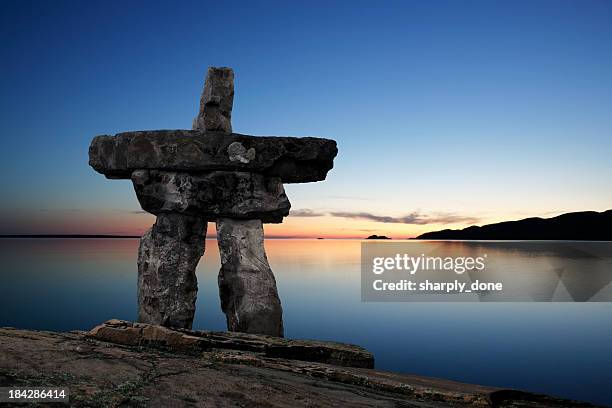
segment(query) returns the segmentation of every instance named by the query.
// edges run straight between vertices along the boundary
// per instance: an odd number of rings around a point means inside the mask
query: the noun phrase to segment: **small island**
[[[375,235],[375,234],[367,237],[366,239],[371,240],[389,240],[392,238],[382,235]]]

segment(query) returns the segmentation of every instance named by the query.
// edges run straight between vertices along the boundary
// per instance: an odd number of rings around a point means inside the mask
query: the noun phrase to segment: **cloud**
[[[344,200],[349,200],[353,201],[356,200],[367,201],[371,201],[376,200],[376,198],[368,197],[347,196],[346,196],[326,196],[324,197],[329,199]]]
[[[475,217],[459,215],[452,213],[445,213],[441,212],[429,214],[425,214],[415,211],[403,216],[378,215],[367,212],[348,212],[336,211],[324,212],[307,209],[292,210],[290,215],[297,217],[311,217],[330,216],[344,218],[365,220],[382,223],[394,223],[415,225],[438,224],[457,224],[461,223],[468,224],[474,224],[480,220]]]
[[[394,223],[420,225],[431,224],[445,224],[468,223],[474,223],[478,222],[478,218],[448,213],[437,213],[428,215],[417,212],[413,212],[403,216],[398,217],[394,216],[378,215],[366,212],[330,212],[330,216],[354,219],[360,219],[383,223]]]
[[[291,216],[298,217],[319,217],[328,215],[328,213],[324,212],[320,212],[309,209],[298,209],[296,210],[291,210],[289,215]]]
[[[470,216],[466,216],[452,213],[436,213],[431,216],[428,223],[437,223],[444,224],[442,223],[453,224],[461,223],[470,224],[474,224],[479,223],[481,219],[477,217]]]

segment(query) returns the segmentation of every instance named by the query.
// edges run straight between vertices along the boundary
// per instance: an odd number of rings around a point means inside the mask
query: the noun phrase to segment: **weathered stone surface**
[[[151,170],[137,170],[132,173],[132,180],[139,202],[144,210],[153,214],[159,214],[165,212],[173,212],[191,215],[197,215],[212,222],[221,217],[228,217],[240,219],[259,219],[263,222],[280,223],[290,210],[290,204],[283,187],[282,183],[278,177],[268,177],[255,173],[219,171],[193,174],[189,173]]]
[[[374,368],[374,356],[362,347],[341,343],[307,340],[293,340],[270,336],[235,332],[196,331],[181,329],[172,329],[165,327],[141,323],[112,319],[92,329],[88,335],[97,339],[125,345],[154,347],[166,351],[190,354],[196,354],[214,349],[249,351],[265,357],[317,362],[341,366],[369,368]]]
[[[342,367],[327,364],[267,357],[255,352],[224,349],[201,352],[197,359],[131,343],[101,341],[82,332],[59,333],[0,328],[0,387],[70,386],[70,407],[145,407],[150,408],[183,407],[277,407],[281,408],[314,407],[396,408],[401,407],[429,408],[452,407],[591,407],[594,405],[512,390],[468,384],[439,379],[360,368]]]
[[[321,138],[257,137],[232,133],[231,118],[234,93],[234,76],[232,69],[210,67],[200,101],[200,110],[192,125],[193,130],[169,130],[126,132],[114,136],[102,135],[94,138],[89,149],[89,165],[109,178],[131,178],[142,209],[158,216],[156,223],[141,239],[138,262],[139,275],[138,286],[139,321],[177,327],[190,328],[193,320],[197,290],[195,271],[199,258],[203,255],[207,220],[217,220],[222,266],[219,276],[221,303],[230,330],[283,336],[282,310],[274,277],[265,255],[262,222],[280,223],[289,212],[290,204],[282,183],[300,183],[324,180],[337,153],[336,141]]]
[[[145,233],[141,239],[138,255],[138,320],[142,322],[172,327],[191,328],[194,315],[197,292],[196,266],[204,251],[207,223],[203,218],[174,213],[170,214],[163,213],[158,215],[155,224]]]
[[[194,120],[193,125],[193,129],[217,131],[232,133],[231,119],[231,115],[234,95],[234,74],[232,68],[225,68],[209,67],[207,74],[203,91],[201,97],[199,114]]]
[[[333,160],[337,153],[336,142],[328,139],[307,137],[303,138],[252,136],[229,133],[192,130],[157,130],[120,133],[114,136],[96,136],[89,147],[89,164],[97,171],[110,178],[120,178],[129,179],[134,170],[151,169],[185,172],[202,172],[220,170],[255,172],[270,176],[278,177],[285,183],[304,183],[324,180],[328,172],[333,166]]]
[[[222,310],[226,314],[228,330],[283,337],[282,310],[274,276],[271,270],[265,253],[263,235],[263,227],[260,220],[237,220],[229,218],[220,218],[217,222],[217,236],[222,265],[218,279]]]

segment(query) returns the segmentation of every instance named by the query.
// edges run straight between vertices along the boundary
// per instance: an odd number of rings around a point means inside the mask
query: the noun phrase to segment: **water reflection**
[[[271,265],[275,273],[283,305],[286,335],[290,337],[327,339],[361,344],[375,353],[377,368],[455,379],[462,381],[526,389],[612,405],[612,310],[611,303],[362,303],[360,296],[360,242],[344,240],[266,240],[266,247]],[[114,240],[15,240],[1,239],[0,243],[1,275],[0,298],[0,325],[55,330],[86,329],[108,318],[134,319],[136,315],[136,257],[138,241],[134,239]],[[220,262],[216,242],[208,239],[205,257],[198,267],[199,292],[194,328],[224,330],[225,321],[220,309],[216,280]],[[559,288],[550,287],[537,296],[548,296]],[[504,248],[495,248],[509,257],[517,254]],[[570,296],[590,296],[591,290]]]

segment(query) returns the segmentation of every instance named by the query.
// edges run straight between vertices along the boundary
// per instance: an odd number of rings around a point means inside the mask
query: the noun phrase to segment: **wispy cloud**
[[[317,217],[329,215],[325,212],[321,212],[310,209],[298,209],[296,210],[291,210],[290,212],[290,216],[299,217]]]
[[[348,196],[337,196],[331,195],[333,196],[326,196],[324,197],[328,199],[343,200],[348,200],[355,201],[353,200],[368,201],[372,201],[377,200],[377,198],[369,197]]]
[[[363,212],[329,211],[325,212],[308,209],[299,209],[291,211],[290,215],[297,217],[311,217],[330,216],[344,218],[365,220],[382,223],[395,223],[416,225],[437,224],[454,224],[463,223],[472,224],[476,223],[480,220],[476,217],[460,215],[453,213],[447,213],[439,212],[430,214],[426,214],[416,211],[403,216],[380,215],[367,212]]]

